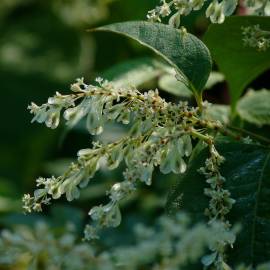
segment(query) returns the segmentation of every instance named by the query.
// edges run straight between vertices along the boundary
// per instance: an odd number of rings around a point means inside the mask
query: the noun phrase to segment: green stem
[[[190,135],[199,139],[207,143],[208,144],[210,144],[212,141],[212,137],[208,136],[209,135],[204,135],[193,129],[190,131]]]
[[[203,110],[203,101],[202,96],[200,93],[199,95],[195,95],[195,97],[197,104],[199,108],[199,111],[202,112]]]
[[[197,90],[193,85],[193,84],[189,82],[186,86],[193,92],[194,96],[200,112],[204,111],[203,110],[203,103],[202,92],[197,91]]]

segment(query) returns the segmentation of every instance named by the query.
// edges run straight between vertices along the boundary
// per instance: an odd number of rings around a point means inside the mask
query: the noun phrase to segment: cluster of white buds
[[[204,6],[205,0],[174,0],[167,2],[165,0],[161,0],[161,5],[156,7],[155,9],[149,11],[147,16],[148,20],[156,22],[161,22],[162,18],[170,16],[169,23],[172,27],[179,28],[180,24],[180,20],[181,16],[185,16],[191,13],[189,12],[200,10]],[[206,11],[206,17],[209,17],[212,23],[223,23],[225,19],[225,16],[230,16],[235,11],[238,1],[236,0],[222,0],[220,3],[218,0],[214,0],[210,2],[210,3]]]
[[[209,220],[209,224],[219,221],[223,226],[224,233],[228,233],[232,236],[225,241],[221,238],[215,245],[211,247],[212,253],[210,258],[214,258],[210,263],[215,265],[216,269],[225,269],[221,267],[225,264],[225,252],[227,245],[231,246],[235,240],[235,236],[231,232],[231,225],[226,217],[230,211],[235,201],[231,196],[230,192],[223,187],[226,180],[220,173],[220,166],[225,160],[217,151],[215,147],[212,142],[209,142],[210,157],[205,161],[205,167],[200,168],[199,171],[201,173],[206,177],[206,181],[210,187],[204,190],[205,195],[210,198],[209,207],[205,211],[206,216],[208,216]]]
[[[58,93],[45,104],[38,106],[32,104],[30,108],[34,116],[34,121],[43,122],[54,129],[59,123],[61,110],[68,126],[74,127],[82,118],[86,117],[86,125],[89,133],[96,135],[101,133],[106,122],[115,121],[131,125],[128,136],[122,138],[117,141],[107,144],[94,143],[92,148],[80,150],[78,154],[78,161],[71,164],[67,171],[59,177],[41,178],[37,180],[37,189],[32,197],[27,194],[23,199],[25,212],[41,211],[43,204],[49,204],[52,199],[58,199],[64,194],[69,202],[80,197],[80,189],[87,186],[89,181],[99,168],[99,162],[105,158],[108,169],[112,170],[118,167],[121,162],[125,163],[124,181],[114,184],[108,194],[110,201],[106,204],[92,208],[89,213],[94,223],[85,228],[85,239],[98,238],[98,233],[100,229],[108,227],[117,227],[121,221],[121,216],[118,204],[135,190],[138,182],[143,182],[147,185],[151,185],[154,168],[159,167],[160,171],[165,174],[172,172],[178,174],[186,172],[188,158],[192,155],[193,144],[192,139],[208,141],[210,137],[203,134],[208,128],[212,129],[220,126],[210,121],[203,119],[197,108],[189,107],[184,101],[177,104],[167,102],[160,97],[157,90],[141,93],[135,88],[116,88],[107,81],[98,78],[95,85],[89,85],[79,78],[76,83],[71,85],[72,94],[64,96]],[[54,117],[53,126],[47,123],[56,109],[58,115]]]
[[[158,6],[154,9],[149,11],[147,16],[148,20],[155,22],[161,22],[162,18],[167,17],[171,15],[169,22],[169,24],[176,28],[180,27],[180,19],[182,15],[186,16],[187,15],[193,10],[197,10],[201,9],[204,4],[205,0],[175,0],[167,2],[164,0],[162,0],[160,6]]]
[[[204,5],[206,1],[204,0],[160,0],[161,4],[148,12],[147,16],[148,20],[155,22],[162,22],[162,19],[166,17],[170,17],[168,24],[176,28],[180,27],[181,16],[185,16],[189,14],[193,11],[200,10]],[[211,0],[206,10],[206,17],[210,19],[212,23],[218,23],[220,24],[224,22],[226,16],[230,16],[234,13],[236,9],[238,4],[238,0],[220,0],[222,1],[215,0]],[[268,3],[268,0],[261,1],[257,0],[248,0],[245,4],[249,7],[254,9],[253,13],[261,15],[265,15],[266,4]]]
[[[63,95],[57,92],[55,96],[48,99],[48,103],[43,105],[39,106],[32,102],[28,107],[31,113],[35,115],[35,116],[32,120],[32,122],[36,121],[39,123],[45,123],[47,127],[54,129],[58,127],[60,120],[60,113],[63,108],[66,108],[71,106],[74,105],[74,101],[73,101],[72,97]]]
[[[245,27],[242,28],[243,38],[244,45],[249,47],[254,48],[259,51],[266,51],[270,46],[270,31],[262,30],[260,27],[260,25],[253,25],[255,26]]]
[[[206,17],[209,18],[210,18],[211,22],[215,23],[219,23],[219,24],[223,23],[225,19],[225,15],[223,9],[223,2],[220,2],[220,4],[217,0],[213,0],[209,5],[206,11]]]

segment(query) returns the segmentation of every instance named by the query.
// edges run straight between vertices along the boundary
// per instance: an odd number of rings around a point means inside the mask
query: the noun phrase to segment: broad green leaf
[[[203,87],[205,86],[211,70],[211,58],[207,48],[199,39],[192,35],[183,31],[178,30],[170,26],[158,23],[153,23],[141,21],[130,22],[118,23],[101,27],[90,31],[102,31],[116,33],[130,38],[151,49],[157,54],[165,59],[169,64],[173,66],[182,78],[192,89],[196,97],[200,99]]]
[[[269,197],[270,191],[270,149],[256,145],[231,142],[217,145],[217,150],[227,159],[221,167],[221,173],[226,179],[225,186],[231,193],[231,195],[236,201],[230,214],[229,219],[233,225],[239,223],[242,225],[242,229],[230,254],[231,262],[234,265],[241,262],[247,265],[251,264],[255,265],[269,260],[270,256],[270,201]],[[208,219],[204,215],[204,210],[208,205],[209,199],[204,194],[204,188],[208,186],[204,177],[198,173],[198,169],[204,165],[205,160],[208,156],[208,150],[204,149],[197,157],[193,159],[185,175],[180,178],[178,183],[168,196],[167,207],[168,211],[171,215],[180,210],[186,211],[192,215],[195,220],[204,220]]]
[[[237,102],[244,90],[248,85],[251,82],[259,75],[270,67],[270,50],[263,52],[258,52],[256,49],[244,46],[242,31],[242,27],[246,27],[259,24],[262,29],[270,29],[270,21],[268,17],[246,16],[233,16],[226,19],[226,21],[222,24],[212,24],[205,35],[204,40],[210,51],[213,58],[228,81],[231,99],[232,108],[235,109]]]
[[[247,121],[248,122],[255,124],[259,126],[264,125],[269,125],[270,123],[270,91],[263,89],[264,90],[257,91],[251,90],[242,98],[240,100],[237,105],[237,110],[241,118]]]
[[[137,87],[142,85],[154,79],[158,76],[165,72],[167,65],[159,61],[148,57],[144,57],[146,58],[141,58],[133,60],[126,61],[120,64],[114,66],[102,74],[102,77],[112,82],[115,87],[132,86]]]

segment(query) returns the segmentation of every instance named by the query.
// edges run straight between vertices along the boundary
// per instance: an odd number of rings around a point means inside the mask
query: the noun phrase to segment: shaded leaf
[[[246,27],[259,24],[262,29],[270,29],[270,21],[268,17],[254,16],[233,16],[226,19],[224,23],[220,25],[216,24],[212,24],[205,35],[204,40],[210,51],[214,60],[216,61],[221,71],[225,76],[227,81],[228,81],[231,99],[231,104],[234,110],[237,102],[247,85],[255,79],[259,75],[270,67],[270,50],[263,52],[259,52],[252,48],[244,46],[242,31],[242,27]]]
[[[192,93],[188,87],[182,82],[176,79],[175,74],[171,70],[167,70],[167,73],[170,73],[162,76],[160,78],[158,83],[160,88],[165,91],[176,96],[188,97],[192,97]],[[210,89],[216,84],[224,81],[225,79],[223,74],[213,71],[215,72],[211,72],[207,82],[204,88],[205,89]]]
[[[259,126],[264,125],[269,125],[270,123],[270,91],[263,89],[264,90],[256,91],[251,90],[242,98],[241,98],[237,106],[237,110],[241,118],[247,121],[248,122],[255,124]]]
[[[102,78],[109,80],[115,87],[132,86],[137,87],[142,85],[152,80],[163,73],[164,73],[164,69],[168,66],[159,61],[148,57],[144,57],[146,58],[141,58],[133,60],[126,61],[120,64],[114,66],[102,74]]]
[[[165,91],[173,95],[178,96],[187,97],[191,97],[192,95],[192,93],[188,88],[183,82],[177,80],[174,75],[172,75],[166,74],[160,78],[158,83],[160,88]]]
[[[162,57],[170,64],[174,67],[179,74],[186,82],[186,83],[191,85],[196,96],[200,96],[203,88],[205,86],[211,70],[211,60],[209,52],[205,45],[198,39],[192,35],[163,24],[140,21],[130,22],[118,23],[97,28],[91,31],[103,31],[117,33],[133,39],[152,50],[157,54]]]
[[[255,145],[239,143],[225,143],[217,145],[217,149],[227,159],[221,168],[221,173],[226,179],[225,186],[231,193],[231,195],[236,201],[230,214],[229,219],[233,224],[241,223],[242,229],[238,236],[230,257],[233,265],[243,262],[247,265],[261,263],[268,260],[270,256],[270,202],[269,198],[270,190],[270,153],[269,149]],[[204,210],[208,205],[208,199],[204,194],[204,188],[208,186],[204,177],[196,171],[203,166],[208,154],[208,150],[203,150],[198,156],[193,159],[185,175],[181,177],[177,185],[171,192],[168,198],[167,205],[167,209],[170,214],[173,214],[181,209],[188,212],[193,216],[194,220],[206,220],[204,214]]]

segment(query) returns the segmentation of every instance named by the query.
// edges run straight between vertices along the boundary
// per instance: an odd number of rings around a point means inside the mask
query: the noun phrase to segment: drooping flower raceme
[[[104,123],[108,121],[118,121],[124,124],[133,123],[128,136],[110,144],[104,145],[95,142],[92,148],[80,150],[78,154],[78,162],[71,165],[64,175],[47,179],[41,178],[36,179],[38,188],[31,198],[29,194],[24,196],[24,209],[28,212],[32,210],[41,211],[41,204],[48,204],[51,199],[59,199],[64,193],[69,201],[79,198],[80,188],[85,187],[98,169],[101,157],[106,157],[108,169],[116,169],[121,161],[125,161],[127,168],[124,174],[124,181],[115,184],[109,192],[110,201],[107,205],[94,207],[89,213],[93,220],[97,222],[98,226],[117,226],[121,218],[118,206],[119,201],[136,189],[136,181],[141,181],[150,186],[152,179],[152,174],[155,166],[160,166],[160,170],[165,173],[183,173],[186,169],[186,158],[191,155],[192,147],[190,136],[192,132],[191,126],[192,122],[186,115],[192,115],[196,113],[195,109],[189,110],[185,102],[178,105],[168,103],[159,96],[157,90],[142,94],[135,89],[115,89],[108,82],[97,79],[99,86],[87,85],[81,79],[70,87],[74,94],[64,96],[58,93],[53,97],[48,99],[48,103],[38,106],[32,103],[29,108],[34,115],[33,121],[44,122],[48,127],[56,128],[60,121],[60,112],[64,110],[63,114],[69,126],[73,126],[85,116],[87,120],[87,130],[94,135],[100,134],[103,130]]]
[[[33,121],[44,122],[48,127],[55,128],[59,125],[62,113],[68,126],[73,127],[84,117],[86,117],[86,125],[90,134],[97,135],[102,133],[106,122],[117,121],[131,126],[128,135],[116,141],[106,144],[94,142],[93,147],[78,151],[78,159],[76,163],[72,163],[66,172],[59,177],[43,178],[37,178],[37,189],[32,197],[27,193],[23,199],[25,212],[42,211],[42,204],[49,204],[52,199],[57,199],[64,195],[69,202],[80,197],[80,189],[86,187],[99,168],[100,161],[105,158],[108,169],[116,169],[122,161],[126,164],[126,169],[123,174],[124,180],[114,184],[107,193],[110,201],[106,204],[93,207],[89,213],[93,222],[85,227],[85,239],[93,239],[99,237],[98,233],[100,229],[108,227],[117,227],[121,221],[121,215],[119,207],[119,202],[136,190],[139,181],[151,186],[153,170],[158,167],[163,174],[173,173],[180,174],[186,171],[188,159],[192,153],[194,143],[202,141],[209,146],[210,157],[203,172],[207,177],[210,188],[205,194],[211,198],[208,211],[211,222],[220,221],[227,225],[225,216],[229,211],[233,203],[229,193],[222,188],[222,182],[217,186],[214,182],[222,179],[219,174],[219,167],[222,159],[213,146],[214,138],[208,134],[208,130],[222,131],[223,127],[219,122],[205,119],[197,108],[189,107],[184,101],[177,104],[167,102],[161,98],[157,90],[143,93],[133,88],[116,88],[107,81],[98,78],[96,85],[88,85],[81,79],[71,86],[72,93],[68,95],[62,95],[58,93],[45,104],[38,106],[33,103],[28,107],[34,115]],[[223,254],[223,250],[216,250],[219,263],[223,264]],[[216,195],[220,197],[219,209],[215,205]],[[224,230],[229,231],[229,226],[224,226]],[[224,246],[230,243],[225,242]],[[215,211],[219,211],[216,216]]]
[[[223,187],[226,180],[221,174],[219,169],[221,165],[225,160],[217,151],[214,145],[210,142],[209,147],[210,157],[205,160],[205,166],[200,168],[199,172],[205,176],[206,181],[209,185],[209,188],[205,188],[204,192],[206,196],[210,198],[209,207],[205,210],[205,214],[209,219],[209,225],[218,221],[223,228],[224,232],[229,232],[231,227],[230,223],[226,216],[228,215],[235,201],[231,196],[230,192]],[[225,259],[225,252],[227,247],[233,244],[235,240],[235,236],[231,235],[232,238],[228,239],[221,239],[216,242],[216,244],[211,247],[212,254],[209,255],[212,259],[211,263],[208,261],[208,265],[213,263],[216,269],[227,269],[224,267]]]

